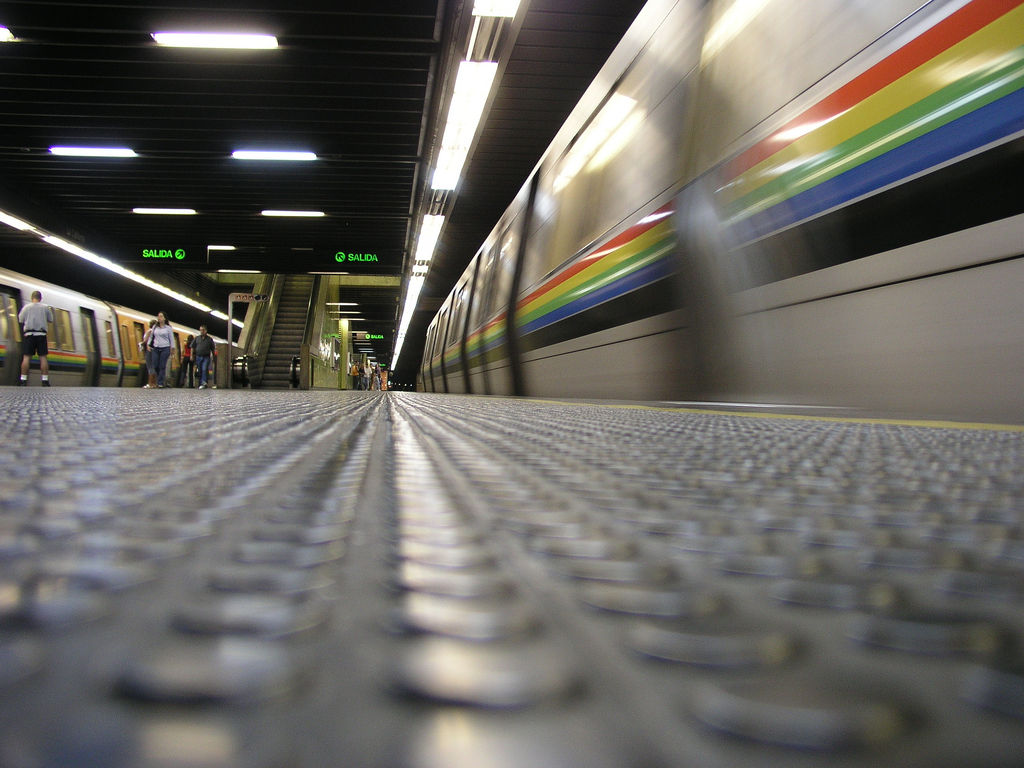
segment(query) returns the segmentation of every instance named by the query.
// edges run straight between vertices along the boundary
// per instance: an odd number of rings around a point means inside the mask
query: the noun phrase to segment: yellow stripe
[[[543,306],[572,291],[600,274],[612,271],[640,252],[652,247],[665,237],[668,225],[662,222],[606,255],[599,258],[592,264],[575,275],[534,299],[521,309],[521,315],[528,315],[537,308]]]
[[[749,169],[728,184],[724,191],[729,202],[750,193],[792,169],[796,165],[833,150],[836,146],[872,127],[882,120],[916,103],[928,95],[964,77],[989,67],[999,66],[1000,59],[1010,54],[1024,43],[1024,6],[1021,6],[882,89],[831,121],[811,131],[783,149]]]
[[[1024,433],[1024,425],[1001,424],[977,422],[959,422],[955,421],[857,417],[838,417],[747,411],[742,412],[710,409],[684,408],[617,403],[596,403],[566,400],[554,400],[530,398],[530,402],[600,408],[654,411],[699,415],[724,416],[749,418],[855,424],[860,425],[878,425],[901,426],[942,429],[998,431]]]

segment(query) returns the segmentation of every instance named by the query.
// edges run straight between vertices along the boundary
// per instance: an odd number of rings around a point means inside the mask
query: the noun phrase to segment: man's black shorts
[[[23,354],[30,357],[37,355],[44,358],[48,353],[47,337],[45,334],[41,335],[26,335],[23,336]]]

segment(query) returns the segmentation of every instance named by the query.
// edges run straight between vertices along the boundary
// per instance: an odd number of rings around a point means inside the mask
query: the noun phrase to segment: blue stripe
[[[588,309],[666,277],[672,273],[670,258],[662,258],[593,292],[586,294],[563,306],[537,318],[521,327],[521,333],[525,335]]]
[[[829,180],[734,225],[737,242],[746,242],[766,235],[823,212],[850,202],[855,199],[1011,135],[1024,129],[1024,88],[1015,92]]]

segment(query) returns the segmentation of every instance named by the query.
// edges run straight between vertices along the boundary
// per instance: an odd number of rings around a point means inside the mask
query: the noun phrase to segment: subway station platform
[[[372,393],[4,388],[0,395],[0,767],[175,768],[369,766],[424,768],[736,766],[1020,766],[1024,756],[1024,427],[844,418],[837,414],[713,411],[687,406]]]

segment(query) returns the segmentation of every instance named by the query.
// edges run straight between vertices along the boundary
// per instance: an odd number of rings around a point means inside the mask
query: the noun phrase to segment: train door
[[[80,306],[80,325],[84,342],[84,349],[86,357],[82,381],[83,386],[99,386],[101,367],[100,360],[99,343],[94,310]]]
[[[20,371],[21,351],[21,331],[18,319],[18,310],[20,302],[20,290],[9,286],[0,285],[0,384],[7,385],[16,385]]]

